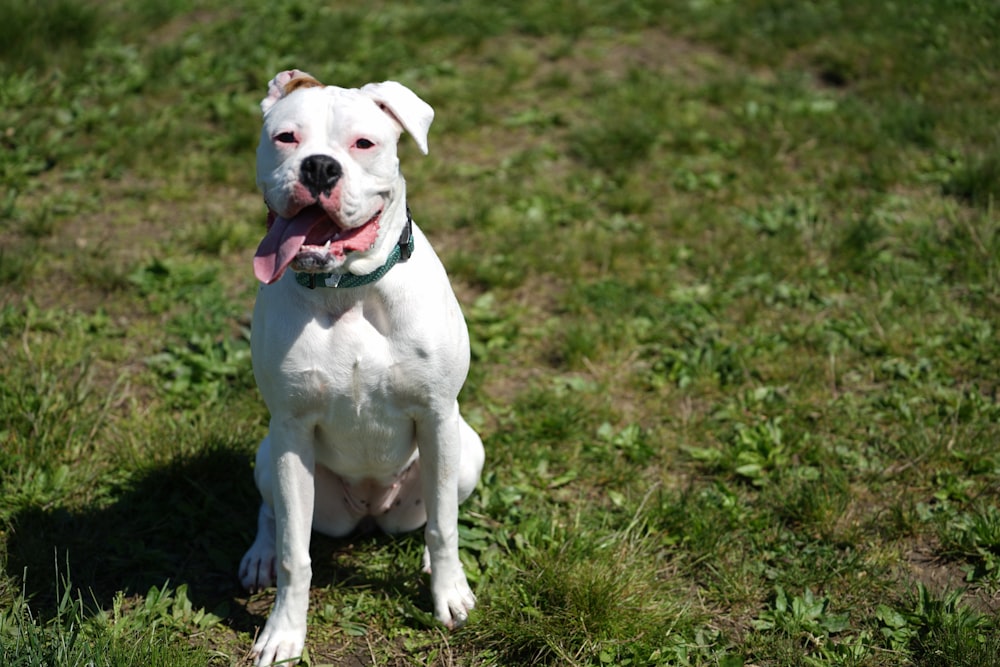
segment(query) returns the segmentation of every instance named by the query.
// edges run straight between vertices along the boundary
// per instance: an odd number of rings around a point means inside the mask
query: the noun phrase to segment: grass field
[[[266,215],[253,181],[260,99],[275,71],[296,66],[344,87],[393,78],[413,88],[437,110],[426,159],[409,141],[400,144],[411,209],[447,266],[470,325],[474,356],[462,408],[485,439],[488,463],[480,487],[461,511],[462,555],[480,604],[468,626],[451,634],[434,625],[426,580],[419,573],[422,536],[315,539],[307,660],[317,665],[1000,665],[1000,5],[993,0],[927,0],[911,3],[786,0],[330,3],[298,2],[0,0],[0,664],[148,666],[240,665],[273,600],[273,590],[249,597],[237,586],[236,567],[256,528],[252,459],[268,418],[251,376],[248,321],[256,287],[250,262]]]

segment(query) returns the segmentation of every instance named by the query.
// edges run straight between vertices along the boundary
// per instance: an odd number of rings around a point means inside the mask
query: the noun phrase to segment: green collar
[[[364,275],[324,273],[295,273],[296,282],[304,287],[311,289],[319,287],[337,288],[341,289],[359,287],[373,283],[380,279],[394,266],[398,263],[404,263],[411,257],[414,247],[414,242],[412,232],[412,219],[407,208],[407,220],[398,242],[393,248],[384,264],[373,272]]]

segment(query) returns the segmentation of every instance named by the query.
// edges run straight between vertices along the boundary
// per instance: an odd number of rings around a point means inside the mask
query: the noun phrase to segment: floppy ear
[[[395,81],[387,81],[379,83],[371,83],[362,87],[361,91],[371,97],[381,109],[391,116],[399,125],[409,133],[423,153],[427,155],[428,149],[427,140],[429,129],[434,117],[434,110],[407,87]]]
[[[309,74],[296,69],[279,72],[268,84],[268,95],[259,103],[264,114],[281,98],[300,88],[324,86]]]

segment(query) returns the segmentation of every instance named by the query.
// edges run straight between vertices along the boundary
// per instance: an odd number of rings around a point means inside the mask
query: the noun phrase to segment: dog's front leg
[[[457,403],[453,412],[442,418],[437,415],[431,415],[417,421],[417,439],[421,460],[421,483],[427,511],[425,538],[431,571],[431,588],[436,618],[449,628],[455,628],[465,623],[476,599],[469,586],[459,558],[458,533],[459,478],[461,458],[460,418]]]
[[[277,593],[273,608],[253,650],[258,665],[265,666],[278,662],[292,660],[301,656],[304,648],[311,570],[309,547],[314,506],[314,455],[310,436],[301,429],[276,428],[272,419],[270,438],[272,445],[272,499],[275,518]]]

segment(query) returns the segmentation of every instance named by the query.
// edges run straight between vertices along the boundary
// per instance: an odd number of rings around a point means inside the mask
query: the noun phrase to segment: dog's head
[[[264,283],[276,282],[288,267],[305,272],[370,273],[385,262],[405,223],[405,185],[399,170],[396,145],[403,130],[411,134],[423,153],[427,153],[427,136],[434,110],[404,85],[391,81],[369,84],[355,90],[323,85],[305,72],[292,70],[279,73],[270,83],[267,97],[260,104],[265,117],[257,153],[257,182],[269,209],[269,231],[259,246],[254,262],[255,276]]]

